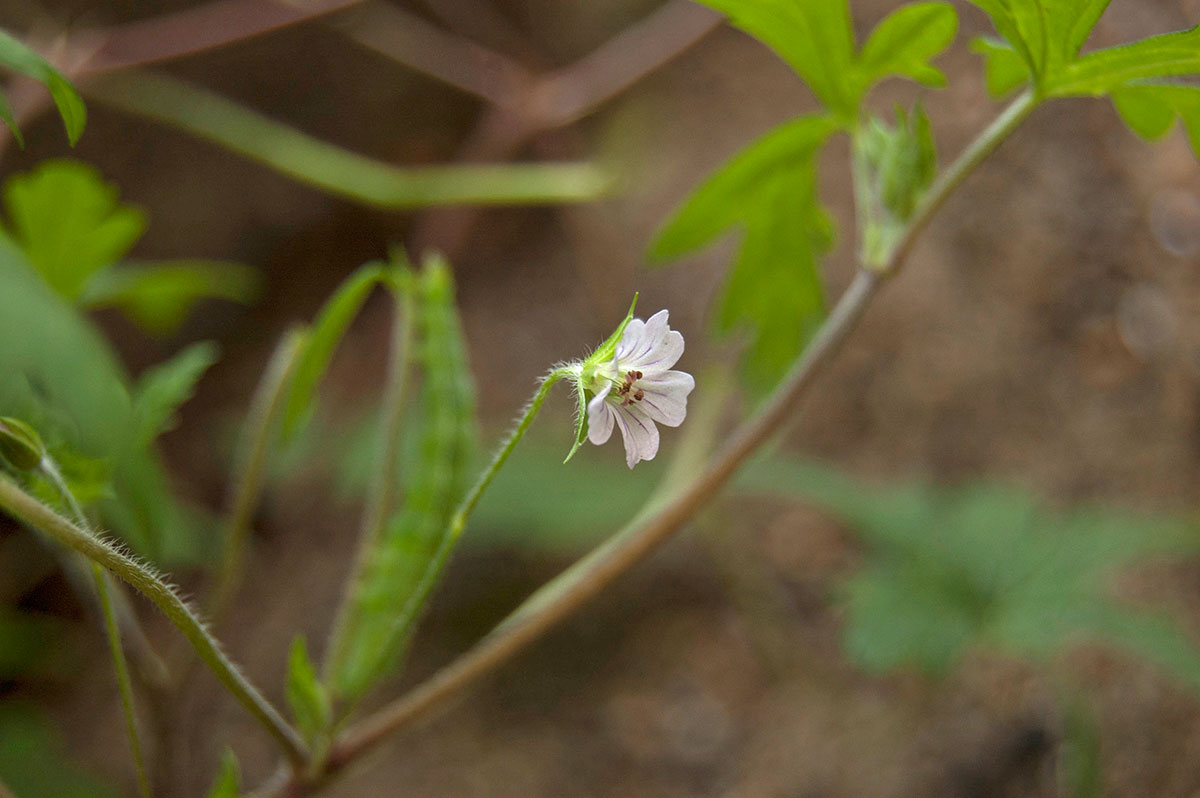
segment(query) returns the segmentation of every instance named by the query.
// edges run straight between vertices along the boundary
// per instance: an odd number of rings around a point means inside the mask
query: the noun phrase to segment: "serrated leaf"
[[[740,251],[723,293],[717,315],[718,330],[725,332],[744,326],[750,328],[751,342],[746,355],[747,376],[758,388],[769,384],[795,355],[822,316],[824,303],[816,257],[832,244],[832,225],[816,197],[816,154],[829,136],[839,128],[837,123],[824,115],[798,118],[772,130],[732,158],[693,192],[656,236],[648,254],[657,260],[672,258],[705,245],[733,226],[744,231]]]
[[[74,301],[78,299],[90,277],[124,256],[145,231],[146,217],[140,210],[120,203],[118,188],[104,181],[93,167],[78,161],[52,160],[43,163],[32,172],[12,177],[4,186],[3,197],[12,236],[41,275],[62,297]]]
[[[894,11],[882,20],[872,32],[858,57],[858,64],[864,88],[891,75],[904,76],[931,87],[946,86],[946,76],[928,62],[948,48],[955,38],[958,21],[955,9],[947,2],[921,2],[904,6]]]
[[[243,264],[223,261],[199,260],[174,260],[134,263],[126,262],[93,274],[84,287],[80,301],[87,308],[115,307],[144,329],[154,335],[164,336],[176,332],[194,304],[203,299],[220,299],[247,304],[257,296],[261,285],[261,277],[257,270]]]
[[[46,85],[63,121],[72,147],[77,142],[86,124],[86,107],[78,93],[64,76],[33,50],[4,31],[0,29],[0,65],[30,77]],[[16,132],[14,122],[9,124]]]
[[[768,45],[795,70],[825,106],[840,116],[852,118],[856,112],[859,98],[855,83],[855,44],[847,0],[698,0],[703,4],[727,15],[731,23]]]
[[[1124,121],[1141,137],[1153,140],[1168,134],[1177,116],[1181,118],[1193,152],[1200,158],[1200,87],[1177,85],[1133,85],[1113,91],[1112,96],[1113,104]]]
[[[212,786],[206,794],[206,798],[238,798],[240,791],[240,768],[235,754],[227,748],[222,756],[220,768]]]
[[[154,439],[174,426],[174,415],[177,409],[193,395],[196,384],[207,370],[219,357],[218,347],[213,342],[200,342],[185,349],[169,360],[146,371],[139,380],[134,395],[134,407],[137,441],[140,446],[148,446]]]
[[[282,416],[282,436],[285,441],[295,433],[310,407],[317,387],[332,359],[334,351],[372,289],[386,279],[387,269],[382,263],[372,262],[359,268],[339,286],[323,307],[314,323],[296,367],[289,396]]]
[[[977,37],[971,41],[971,50],[985,58],[985,79],[989,94],[994,97],[1003,97],[1030,80],[1029,67],[1017,52],[1006,42],[988,37]]]
[[[424,376],[415,417],[408,434],[415,435],[416,464],[404,478],[403,502],[368,555],[359,583],[352,587],[352,605],[342,643],[336,647],[331,664],[332,684],[339,697],[355,699],[395,666],[404,653],[423,608],[457,539],[450,523],[463,492],[475,445],[474,393],[454,297],[453,279],[448,265],[438,257],[427,258],[417,291],[418,333],[418,364]]]
[[[329,697],[324,687],[317,678],[316,670],[308,656],[305,639],[298,635],[293,641],[289,655],[286,688],[286,697],[297,726],[310,743],[329,731],[331,719],[331,709]]]

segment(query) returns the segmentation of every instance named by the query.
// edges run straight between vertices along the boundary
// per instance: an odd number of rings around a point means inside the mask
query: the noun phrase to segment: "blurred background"
[[[855,578],[883,567],[847,492],[876,497],[878,520],[913,492],[930,518],[983,482],[1007,485],[1015,498],[989,506],[981,528],[1042,528],[1005,514],[1028,500],[1082,536],[1116,518],[1080,525],[1073,509],[1086,503],[1138,517],[1119,528],[1194,516],[1200,469],[1200,169],[1181,132],[1148,146],[1127,131],[1105,101],[1066,101],[1045,106],[953,197],[804,406],[779,455],[803,464],[791,499],[776,488],[791,472],[764,466],[764,479],[728,493],[656,557],[434,721],[402,737],[328,792],[331,796],[1056,796],[1068,764],[1094,796],[1200,795],[1200,673],[1185,641],[1200,641],[1200,564],[1194,556],[1157,556],[1118,569],[1105,594],[1167,614],[1180,636],[1146,654],[1058,639],[1030,657],[980,635],[944,661],[904,647],[939,646],[937,617],[883,654],[870,648],[869,588]],[[77,69],[90,120],[74,150],[34,85],[13,84],[27,147],[4,140],[0,181],[60,156],[89,162],[150,220],[133,258],[207,258],[251,265],[262,277],[253,302],[204,301],[170,334],[152,337],[112,310],[92,316],[135,376],[193,341],[214,340],[222,353],[160,446],[177,492],[210,511],[222,506],[232,433],[277,339],[293,322],[310,319],[341,279],[394,244],[443,250],[452,260],[479,401],[481,441],[489,449],[552,363],[581,355],[608,334],[637,290],[644,315],[666,306],[689,346],[680,367],[699,375],[693,403],[704,402],[705,374],[733,362],[738,340],[710,338],[709,308],[736,249],[734,236],[692,259],[649,271],[643,251],[669,212],[702,178],[756,136],[815,105],[801,82],[765,47],[683,0],[428,0],[321,3],[6,1],[0,25]],[[324,433],[294,455],[257,518],[252,573],[225,634],[231,654],[278,698],[288,643],[298,630],[318,646],[330,624],[353,549],[363,475],[361,429],[384,379],[389,303],[375,295],[351,330],[322,389]],[[513,464],[480,507],[425,621],[402,685],[429,673],[489,629],[531,591],[631,516],[663,470],[658,462],[627,471],[619,446],[589,447],[563,468],[573,411],[566,393],[554,397]],[[46,795],[113,795],[132,786],[117,699],[102,640],[44,551],[10,524],[0,526],[0,600],[14,620],[0,649],[0,775],[48,759]],[[616,177],[606,196],[574,202],[464,209],[411,209],[327,190],[234,150],[286,151],[277,128],[240,127],[224,145],[146,89],[162,75],[337,147],[389,165],[591,161]],[[202,794],[226,745],[235,748],[251,786],[275,765],[269,742],[205,673],[180,700],[174,728],[160,737],[180,795]],[[945,163],[997,113],[966,41],[991,29],[978,9],[960,1],[960,38],[940,61],[951,87],[921,92]],[[1196,0],[1114,0],[1092,40],[1104,46],[1200,23]],[[824,270],[831,298],[854,272],[852,200],[845,139],[833,142],[821,164],[821,189],[841,232]],[[897,3],[853,0],[860,36]],[[889,83],[872,102],[882,112],[919,94]],[[204,590],[204,568],[194,562],[172,570],[188,590]],[[1024,540],[969,554],[1003,562]],[[155,636],[171,632],[146,608]],[[660,461],[683,434],[668,431]]]

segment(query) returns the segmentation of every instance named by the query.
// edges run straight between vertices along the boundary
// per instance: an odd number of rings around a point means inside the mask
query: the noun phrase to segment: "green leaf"
[[[12,177],[4,186],[3,199],[10,223],[12,236],[44,279],[62,296],[71,301],[78,299],[88,279],[123,256],[144,233],[147,219],[140,209],[120,204],[118,188],[104,181],[93,167],[78,161],[52,160],[43,163],[32,172]]]
[[[198,260],[174,260],[136,263],[127,262],[95,274],[88,280],[80,300],[83,306],[89,308],[115,307],[151,334],[163,336],[176,332],[196,301],[208,298],[248,303],[257,297],[262,281],[258,271],[244,264],[222,261]]]
[[[308,656],[305,640],[302,636],[296,636],[290,649],[286,687],[286,697],[298,727],[310,743],[329,731],[332,714],[329,697],[324,687],[318,680],[314,666]]]
[[[1137,82],[1200,74],[1200,25],[1189,30],[1155,36],[1133,43],[1092,52],[1073,62],[1047,79],[1045,89],[1048,96],[1101,96]]]
[[[20,798],[118,798],[118,790],[75,762],[67,753],[63,734],[41,711],[24,702],[8,701],[0,705],[0,779]]]
[[[1061,794],[1076,798],[1099,798],[1102,794],[1101,762],[1102,758],[1099,722],[1085,697],[1068,698],[1062,711],[1063,717],[1062,741],[1059,755],[1061,759],[1060,774]]]
[[[770,131],[721,167],[685,201],[651,243],[650,257],[657,260],[676,257],[706,244],[732,226],[744,231],[739,254],[721,297],[716,320],[720,333],[744,328],[751,334],[743,372],[752,385],[760,389],[771,384],[798,353],[823,316],[824,300],[817,259],[833,242],[832,224],[816,197],[816,154],[839,124],[824,115],[796,119]]]
[[[859,93],[855,83],[855,44],[847,0],[698,0],[703,4],[727,15],[731,23],[768,45],[796,71],[823,104],[841,118],[853,118],[857,111]]]
[[[1034,77],[1035,84],[1040,87],[1075,60],[1099,18],[1108,5],[1109,0],[970,0],[973,4],[985,11],[991,18],[998,33],[1009,42]]]
[[[884,267],[904,234],[908,222],[937,173],[937,158],[930,122],[919,104],[911,115],[897,107],[897,123],[893,128],[877,117],[871,117],[857,129],[854,139],[855,200],[859,219],[861,259],[868,267]]]
[[[930,60],[947,49],[956,37],[958,18],[952,5],[942,2],[921,2],[903,6],[890,14],[874,29],[858,57],[859,71],[865,88],[886,77],[893,75],[904,76],[931,87],[942,87],[946,85],[945,74],[929,64]]]
[[[226,749],[222,757],[220,769],[212,787],[206,794],[206,798],[238,798],[240,791],[240,768],[236,757],[232,750]]]
[[[1135,84],[1112,92],[1113,104],[1124,121],[1141,137],[1152,140],[1162,137],[1168,133],[1177,117],[1181,118],[1193,151],[1200,159],[1200,86]]]
[[[1200,546],[1195,526],[1170,518],[1140,518],[1105,508],[1076,508],[1066,513],[1048,511],[1017,491],[987,485],[948,490],[916,486],[887,489],[862,484],[824,468],[773,457],[751,465],[738,484],[800,497],[847,521],[861,534],[868,550],[864,568],[847,581],[847,651],[862,665],[874,671],[913,666],[942,675],[971,647],[988,647],[1041,663],[1082,641],[1114,644],[1156,664],[1200,693],[1200,649],[1173,623],[1155,615],[1131,611],[1110,594],[1113,575],[1146,558],[1194,553]]]
[[[104,523],[140,553],[159,562],[194,560],[196,540],[190,533],[198,528],[194,518],[173,500],[162,464],[154,450],[137,447],[136,423],[126,373],[105,341],[78,311],[52,291],[25,256],[6,235],[0,235],[0,341],[0,414],[23,418],[37,429],[72,480],[64,448],[93,464],[101,460],[112,478],[111,498],[100,498],[107,491],[91,493],[99,500]],[[72,489],[87,493],[80,485],[72,484]]]
[[[134,412],[136,419],[136,432],[139,445],[148,447],[160,434],[174,428],[174,415],[177,409],[193,395],[196,384],[207,370],[219,357],[218,347],[210,342],[201,342],[187,348],[169,360],[146,371],[139,380],[134,397]]]
[[[306,184],[353,201],[394,210],[443,205],[500,205],[574,203],[597,199],[612,190],[613,180],[602,168],[586,163],[472,164],[403,168],[354,153],[314,138],[216,94],[163,75],[128,69],[111,73],[89,83],[89,97],[119,109],[177,127]]]
[[[983,56],[985,60],[985,75],[988,92],[992,97],[1003,97],[1030,80],[1029,67],[1017,52],[1006,42],[989,37],[977,37],[971,41],[971,50]]]
[[[378,262],[372,262],[362,266],[343,282],[326,302],[314,323],[296,367],[289,395],[282,417],[282,435],[285,441],[291,438],[310,409],[318,385],[329,365],[340,341],[372,289],[387,278],[387,266]]]
[[[447,264],[438,257],[427,258],[417,292],[418,352],[416,363],[425,374],[414,420],[408,432],[415,437],[416,464],[404,477],[403,506],[392,516],[379,540],[366,557],[360,581],[351,588],[352,602],[343,642],[334,649],[330,670],[336,693],[343,698],[357,698],[398,662],[405,652],[416,623],[456,540],[450,523],[463,492],[475,448],[475,397],[454,298],[452,275]]]
[[[24,138],[17,123],[11,104],[2,92],[0,92],[0,119],[10,131],[20,148],[24,150]]]
[[[72,147],[77,142],[86,124],[86,108],[79,94],[65,77],[33,50],[4,31],[0,29],[0,65],[30,77],[46,85],[63,121]],[[16,123],[11,120],[11,111],[4,119],[16,133]]]

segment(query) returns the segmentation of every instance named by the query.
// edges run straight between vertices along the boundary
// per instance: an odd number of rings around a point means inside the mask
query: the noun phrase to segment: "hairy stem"
[[[1031,94],[1023,94],[983,131],[934,184],[917,209],[889,259],[880,270],[861,269],[792,369],[760,409],[740,426],[699,475],[660,510],[622,530],[541,589],[465,654],[395,701],[343,733],[335,743],[325,768],[330,775],[456,696],[557,625],[637,563],[646,558],[710,500],[748,458],[781,428],[817,377],[849,337],[882,284],[901,268],[921,230],[963,180],[1017,128],[1038,103]]]
[[[381,432],[382,444],[366,503],[353,570],[347,581],[332,628],[324,662],[326,678],[335,671],[345,653],[346,640],[354,603],[355,593],[365,573],[370,556],[385,528],[396,499],[399,457],[409,361],[414,331],[414,303],[410,292],[401,287],[392,287],[395,300],[388,382],[381,408],[382,426]]]
[[[94,536],[64,518],[26,492],[9,477],[0,474],[0,508],[16,519],[42,532],[60,544],[79,553],[113,573],[151,600],[184,635],[200,657],[235,698],[274,738],[285,756],[294,767],[301,769],[309,755],[298,733],[246,678],[225,654],[205,626],[173,588],[160,579],[150,568],[118,549],[114,544]]]

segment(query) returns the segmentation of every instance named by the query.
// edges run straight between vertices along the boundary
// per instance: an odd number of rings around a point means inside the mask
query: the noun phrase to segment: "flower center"
[[[644,390],[636,386],[636,381],[642,378],[644,374],[640,371],[632,370],[625,373],[623,381],[617,389],[615,393],[623,399],[621,406],[629,405],[636,401],[642,401],[645,395]]]

